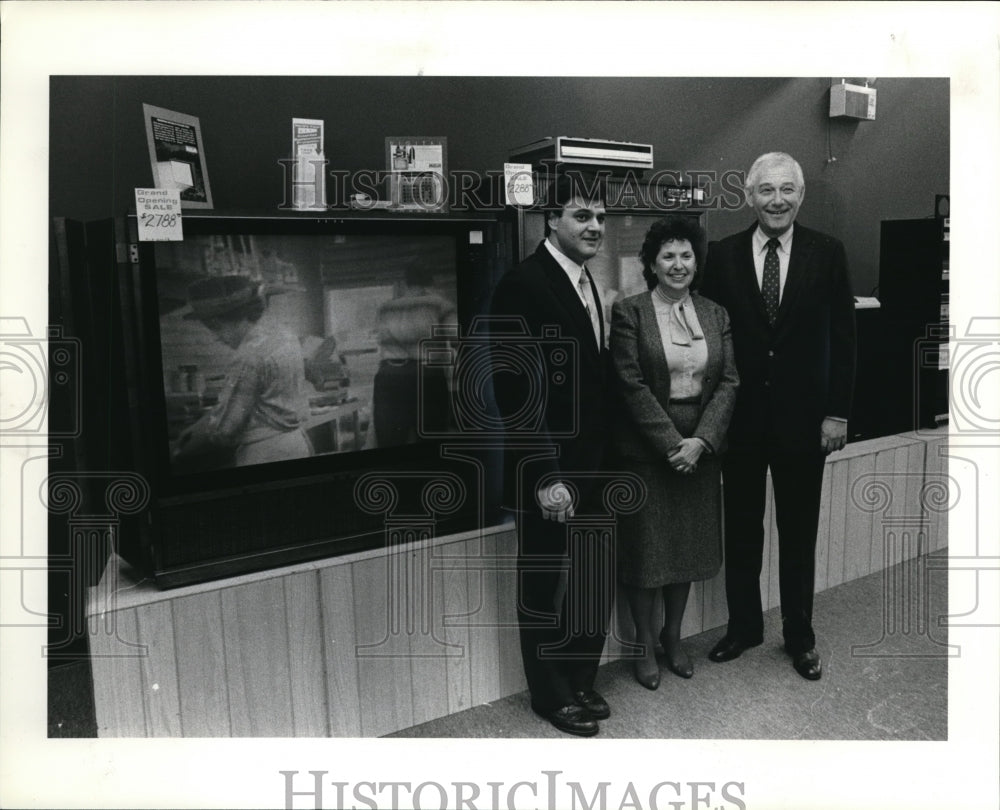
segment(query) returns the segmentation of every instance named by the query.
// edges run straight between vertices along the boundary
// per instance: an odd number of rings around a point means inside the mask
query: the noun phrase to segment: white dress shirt
[[[545,239],[544,244],[550,253],[567,275],[578,295],[586,307],[588,303],[580,291],[580,279],[583,274],[583,266],[578,264],[564,254],[555,247],[549,239]],[[596,297],[596,302],[598,307],[603,306],[600,297],[600,292],[598,289]],[[594,288],[598,287],[595,283]]]
[[[590,303],[585,297],[581,289],[581,277],[585,278],[583,266],[576,263],[556,248],[549,239],[545,239],[544,244],[550,253],[567,275],[585,308],[589,313]],[[597,309],[594,327],[596,333],[600,331],[600,320],[603,316],[603,305],[597,283],[588,286],[594,296],[594,303]],[[604,332],[606,343],[608,335],[608,331],[605,326]],[[595,341],[600,338],[595,334]]]

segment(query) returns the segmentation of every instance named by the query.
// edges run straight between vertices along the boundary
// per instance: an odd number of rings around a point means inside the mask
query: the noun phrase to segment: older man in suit
[[[764,640],[759,579],[762,567],[766,474],[771,468],[779,546],[779,583],[784,644],[796,671],[807,680],[819,680],[822,672],[812,624],[816,538],[825,456],[845,446],[855,367],[854,303],[849,284],[844,246],[837,239],[794,223],[806,189],[800,165],[786,153],[767,153],[756,160],[746,177],[745,194],[758,219],[752,227],[711,245],[701,292],[728,309],[740,385],[729,434],[730,450],[723,463],[725,502],[725,571],[729,620],[726,634],[708,655],[715,662],[730,661]]]
[[[493,382],[496,402],[505,423],[505,501],[518,515],[517,609],[522,657],[533,709],[562,732],[590,737],[599,731],[597,720],[610,716],[610,708],[593,686],[605,640],[610,610],[610,550],[600,537],[589,537],[583,546],[568,542],[566,521],[585,509],[594,494],[594,472],[601,468],[607,431],[607,358],[604,320],[599,292],[585,264],[596,255],[604,238],[605,208],[600,190],[579,179],[563,175],[550,187],[546,204],[546,236],[534,253],[502,278],[493,295],[491,312],[511,328],[509,339],[524,348],[526,330],[539,350],[516,351],[517,364],[504,347],[508,338],[495,331]]]

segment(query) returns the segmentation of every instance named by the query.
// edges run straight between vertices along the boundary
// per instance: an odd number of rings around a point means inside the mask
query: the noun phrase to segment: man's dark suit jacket
[[[820,451],[820,426],[825,416],[848,418],[851,406],[855,358],[854,303],[847,274],[845,249],[840,241],[795,223],[788,272],[773,332],[768,325],[763,299],[756,279],[751,242],[756,223],[750,228],[710,245],[701,293],[725,307],[729,314],[740,386],[729,434],[731,445],[756,445],[769,440],[785,451]]]
[[[518,505],[515,485],[518,461],[525,453],[515,449],[505,452],[505,503],[510,507],[535,508],[535,491],[540,481],[552,474],[596,471],[601,466],[607,435],[608,401],[608,354],[603,345],[599,346],[582,301],[566,274],[542,242],[535,252],[502,278],[493,295],[491,311],[494,316],[522,316],[529,336],[518,335],[512,321],[502,334],[494,327],[493,381],[495,398],[502,417],[519,426],[505,434],[506,445],[529,444],[532,456],[541,448],[553,452],[545,461],[529,462]],[[572,478],[585,496],[588,482],[579,476]],[[602,334],[607,329],[601,312]]]

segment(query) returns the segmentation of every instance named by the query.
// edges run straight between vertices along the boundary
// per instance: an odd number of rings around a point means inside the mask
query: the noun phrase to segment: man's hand
[[[844,421],[827,417],[823,420],[821,428],[821,444],[823,451],[827,454],[841,450],[846,445],[847,431],[847,423]]]
[[[560,481],[556,481],[549,485],[538,489],[536,496],[544,518],[561,522],[565,522],[567,518],[573,517],[574,511],[573,496],[568,486]]]
[[[698,461],[704,450],[704,444],[696,438],[684,438],[675,447],[668,456],[668,460],[674,470],[681,473],[688,474],[693,473],[696,469]]]

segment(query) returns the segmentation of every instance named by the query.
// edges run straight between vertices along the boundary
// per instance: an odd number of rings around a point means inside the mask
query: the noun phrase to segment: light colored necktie
[[[581,297],[591,322],[597,344],[600,348],[601,334],[600,321],[590,282],[590,277],[584,266],[579,278],[579,288]]]

